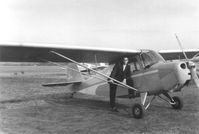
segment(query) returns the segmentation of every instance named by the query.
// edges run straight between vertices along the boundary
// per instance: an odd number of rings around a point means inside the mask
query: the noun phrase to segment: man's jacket
[[[110,77],[122,82],[124,79],[128,79],[129,78],[131,73],[130,70],[130,66],[128,63],[126,66],[123,72],[123,64],[121,63],[117,63],[114,67],[111,73]]]

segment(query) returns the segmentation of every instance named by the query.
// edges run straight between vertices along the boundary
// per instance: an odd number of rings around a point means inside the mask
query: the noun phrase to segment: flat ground
[[[64,71],[54,66],[29,66],[9,65],[1,64],[0,69],[0,126],[1,133],[12,134],[64,134],[66,133],[71,134],[75,133],[80,134],[98,133],[101,134],[106,133],[110,134],[121,133],[146,133],[157,134],[161,133],[170,134],[182,134],[199,133],[199,91],[194,85],[190,85],[190,87],[185,87],[181,93],[174,93],[183,98],[184,104],[183,109],[179,111],[173,110],[170,105],[163,101],[158,99],[156,99],[145,113],[144,118],[142,119],[133,119],[130,112],[131,111],[130,107],[134,102],[138,102],[138,99],[131,100],[119,99],[118,100],[119,113],[110,112],[108,100],[109,99],[101,97],[84,95],[79,93],[72,99],[68,96],[66,87],[52,88],[46,87],[42,87],[41,84],[47,82],[64,81],[65,79]]]

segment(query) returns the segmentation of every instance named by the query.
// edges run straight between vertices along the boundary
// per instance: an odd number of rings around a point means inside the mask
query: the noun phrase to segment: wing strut
[[[85,66],[81,64],[76,61],[69,58],[61,54],[54,51],[49,51],[52,53],[59,56],[72,62],[78,65],[90,70],[102,76],[103,76],[108,79],[112,80],[121,85],[132,90],[137,91],[139,91],[137,89],[123,83],[119,81],[104,74],[92,69]]]

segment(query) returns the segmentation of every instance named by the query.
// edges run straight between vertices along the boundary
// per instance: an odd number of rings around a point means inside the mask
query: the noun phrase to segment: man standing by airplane
[[[128,60],[129,61],[127,57],[123,57],[122,61],[115,64],[115,66],[114,66],[112,71],[110,77],[115,79],[121,82],[124,82],[126,85],[126,81],[130,76],[130,65],[128,64]],[[110,91],[110,104],[112,111],[118,112],[117,107],[115,105],[116,92],[117,86],[118,85],[114,84],[114,81],[110,80],[109,79]]]

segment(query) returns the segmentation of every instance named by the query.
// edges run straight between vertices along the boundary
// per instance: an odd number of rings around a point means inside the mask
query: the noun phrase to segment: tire
[[[133,105],[132,109],[132,113],[134,118],[139,119],[143,117],[143,110],[141,105],[137,103]]]
[[[178,109],[178,110],[182,109],[183,105],[183,102],[181,98],[176,96],[172,97],[175,102],[176,103],[171,105],[174,109]]]

